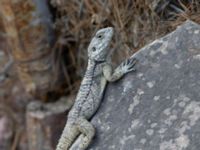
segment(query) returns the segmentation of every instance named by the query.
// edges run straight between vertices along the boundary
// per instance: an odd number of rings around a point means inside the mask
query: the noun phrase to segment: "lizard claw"
[[[137,70],[134,68],[136,67],[134,67],[137,61],[135,58],[128,58],[130,59],[126,59],[121,65],[121,67],[124,73],[128,73],[129,72]]]
[[[129,64],[131,64],[131,67],[134,67],[137,62],[137,59],[135,58],[130,58],[129,60]]]

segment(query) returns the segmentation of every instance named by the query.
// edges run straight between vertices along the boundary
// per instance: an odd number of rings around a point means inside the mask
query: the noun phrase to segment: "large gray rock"
[[[95,138],[89,150],[200,150],[200,26],[190,21],[188,21],[166,36],[146,46],[133,56],[139,60],[137,66],[137,72],[126,75],[123,79],[116,83],[111,83],[109,84],[105,94],[104,100],[97,113],[92,120],[97,130]]]

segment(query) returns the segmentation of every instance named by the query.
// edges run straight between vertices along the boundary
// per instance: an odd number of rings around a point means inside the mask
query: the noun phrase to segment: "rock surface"
[[[137,66],[137,72],[129,74],[117,83],[111,83],[109,84],[105,94],[104,100],[97,113],[92,120],[97,132],[94,140],[89,150],[200,150],[200,25],[190,21],[186,21],[183,25],[179,26],[175,31],[164,37],[153,42],[145,47],[133,56],[139,60]]]

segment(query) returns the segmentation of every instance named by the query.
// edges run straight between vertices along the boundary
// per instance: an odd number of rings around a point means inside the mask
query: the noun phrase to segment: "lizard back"
[[[69,111],[68,120],[70,122],[74,122],[79,116],[83,116],[87,119],[90,119],[94,114],[97,110],[102,99],[104,91],[106,84],[106,80],[104,79],[102,79],[102,71],[103,63],[99,64],[98,62],[93,62],[89,61],[88,65],[87,70],[83,79],[81,83],[81,85],[73,106],[70,112]]]

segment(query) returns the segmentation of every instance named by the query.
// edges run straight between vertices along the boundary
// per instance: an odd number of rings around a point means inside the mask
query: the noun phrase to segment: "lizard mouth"
[[[107,60],[95,60],[96,63],[99,64],[103,63]]]

